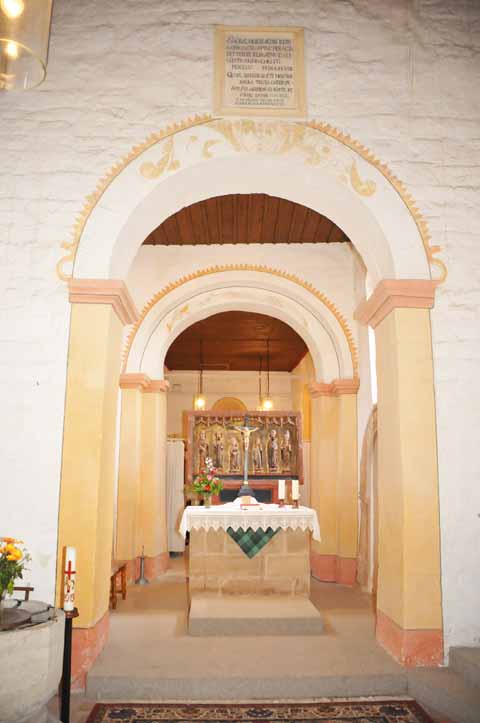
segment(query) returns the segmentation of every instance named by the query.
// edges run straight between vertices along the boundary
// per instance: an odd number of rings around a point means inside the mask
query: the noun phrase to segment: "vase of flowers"
[[[205,466],[199,473],[192,483],[192,487],[193,491],[202,497],[204,502],[204,507],[210,507],[212,495],[218,495],[223,487],[223,483],[216,475],[217,471],[210,458],[206,458],[205,462]]]
[[[23,542],[14,538],[8,537],[0,537],[0,616],[3,606],[3,601],[7,594],[13,594],[15,579],[23,579],[23,573],[27,562],[31,559],[26,550],[19,547]]]

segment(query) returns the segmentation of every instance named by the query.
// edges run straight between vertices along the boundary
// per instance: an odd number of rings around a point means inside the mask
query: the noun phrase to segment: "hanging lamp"
[[[26,90],[38,86],[46,77],[50,30],[53,0],[0,0],[0,90]]]
[[[203,342],[204,341],[200,340],[199,367],[199,371],[198,388],[197,393],[194,399],[194,408],[199,411],[204,410],[206,406],[206,400],[203,391]]]
[[[263,399],[262,403],[262,407],[264,411],[269,411],[273,409],[273,402],[270,396],[270,381],[269,377],[270,367],[270,356],[269,343],[269,339],[267,339],[267,390],[266,395]]]

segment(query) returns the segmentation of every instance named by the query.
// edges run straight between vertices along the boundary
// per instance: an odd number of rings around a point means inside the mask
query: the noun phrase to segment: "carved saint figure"
[[[240,448],[236,437],[232,437],[231,440],[229,455],[229,468],[230,472],[239,472],[241,463],[240,456]]]
[[[213,448],[213,465],[218,469],[223,469],[224,445],[224,441],[222,432],[216,431],[215,434]]]
[[[264,456],[264,450],[263,452],[261,437],[257,436],[255,440],[254,446],[252,452],[252,457],[254,472],[258,471],[263,470],[264,464],[263,460]]]
[[[269,434],[269,439],[267,447],[268,462],[268,466],[270,470],[274,471],[278,470],[279,466],[279,448],[277,436],[277,431],[274,429],[272,429]]]
[[[281,453],[282,469],[289,471],[291,466],[292,450],[292,446],[290,432],[287,428],[284,433],[284,437],[281,444]]]
[[[199,470],[205,469],[206,464],[206,460],[209,456],[209,447],[208,442],[205,431],[201,430],[199,435],[198,444],[198,458]]]

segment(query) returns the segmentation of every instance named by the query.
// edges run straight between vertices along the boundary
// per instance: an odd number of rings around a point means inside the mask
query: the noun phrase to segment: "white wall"
[[[440,291],[432,314],[438,423],[442,541],[443,601],[447,644],[480,644],[479,589],[480,465],[477,447],[480,428],[480,407],[474,400],[480,357],[479,295],[480,162],[479,127],[480,97],[478,93],[480,4],[475,0],[372,0],[326,0],[322,2],[274,0],[238,1],[140,0],[135,3],[56,0],[47,81],[36,91],[0,96],[0,216],[3,221],[0,242],[1,306],[2,492],[0,498],[0,532],[25,538],[34,556],[30,577],[39,598],[53,599],[55,552],[69,312],[66,289],[55,275],[55,266],[83,200],[107,169],[153,130],[197,112],[211,112],[213,24],[301,25],[306,28],[307,89],[309,114],[344,130],[367,145],[404,181],[428,220],[435,244],[440,244],[451,274]],[[230,252],[209,250],[219,263]],[[174,275],[188,264],[185,250]]]
[[[234,397],[241,400],[249,410],[255,410],[259,406],[258,383],[258,373],[254,372],[206,371],[203,375],[203,387],[206,400],[206,411],[211,410],[215,402],[224,397]],[[183,412],[193,410],[193,398],[198,390],[198,372],[182,371],[175,371],[166,373],[166,378],[170,383],[171,387],[167,397],[167,434],[179,436],[183,435]],[[275,410],[292,410],[291,374],[287,372],[271,372],[270,377],[270,391]],[[262,392],[266,391],[265,372],[262,379]]]

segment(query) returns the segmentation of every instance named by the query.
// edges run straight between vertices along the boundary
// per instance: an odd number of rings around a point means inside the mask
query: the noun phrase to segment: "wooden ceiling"
[[[187,206],[171,216],[149,234],[144,243],[148,245],[177,245],[259,243],[322,243],[349,242],[349,238],[334,223],[324,216],[302,205],[264,194],[232,194],[212,198]]]
[[[267,338],[269,342],[271,371],[292,371],[307,352],[307,348],[302,338],[290,327],[282,321],[265,315],[247,312],[233,311],[214,315],[194,324],[177,337],[168,351],[165,362],[168,370],[198,370],[200,366],[200,351],[203,347],[203,370],[258,371],[260,357],[263,358],[262,370],[266,371]]]

